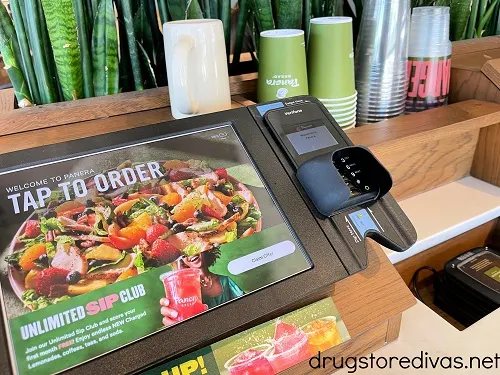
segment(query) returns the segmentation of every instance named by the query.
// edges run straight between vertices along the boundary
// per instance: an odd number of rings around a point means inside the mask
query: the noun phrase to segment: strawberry
[[[151,244],[159,237],[168,231],[167,227],[161,224],[155,224],[153,225],[147,229],[146,234],[146,239],[149,244]]]
[[[219,178],[220,179],[226,179],[228,176],[227,170],[224,168],[218,168],[220,169],[216,169],[215,172]]]
[[[175,182],[185,180],[192,178],[196,176],[193,172],[189,171],[177,170],[170,170],[168,174],[169,180],[173,182]]]
[[[173,262],[181,256],[181,252],[175,247],[167,241],[162,239],[156,239],[152,245],[150,253],[151,257],[156,259],[165,264]]]
[[[219,220],[220,221],[224,220],[223,219],[217,212],[210,207],[206,205],[202,205],[201,209],[202,213],[206,216],[215,218]]]
[[[112,201],[113,205],[116,207],[117,207],[122,204],[128,201],[128,199],[122,198],[120,195],[119,197],[115,197]]]
[[[42,270],[37,276],[35,280],[35,290],[37,294],[45,296],[51,296],[52,291],[57,294],[56,290],[60,290],[60,288],[53,288],[57,285],[62,285],[66,284],[66,278],[69,272],[68,270],[63,269],[54,267],[50,267]]]
[[[29,238],[34,238],[41,234],[40,224],[39,221],[35,220],[28,220],[25,227],[25,235]]]

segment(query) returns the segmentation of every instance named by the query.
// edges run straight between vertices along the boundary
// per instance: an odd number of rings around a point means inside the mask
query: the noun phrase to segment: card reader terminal
[[[297,177],[319,212],[325,216],[331,216],[338,211],[375,200],[388,192],[393,184],[390,175],[369,150],[363,147],[348,145],[343,136],[343,132],[333,119],[328,118],[318,104],[310,102],[299,105],[270,110],[264,116],[267,123],[297,169]]]

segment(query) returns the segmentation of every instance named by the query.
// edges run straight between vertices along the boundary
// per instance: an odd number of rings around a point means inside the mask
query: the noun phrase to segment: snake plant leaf
[[[234,47],[232,64],[232,68],[239,63],[244,41],[246,34],[246,29],[248,21],[250,14],[250,2],[253,0],[239,0],[239,9],[237,21],[236,34]]]
[[[187,9],[186,5],[186,0],[167,0],[168,10],[172,18],[172,20],[182,20],[186,18],[186,9]]]
[[[229,59],[230,50],[231,30],[231,0],[220,0],[220,8],[219,13],[221,21],[222,21],[225,41],[226,49],[226,53]],[[194,0],[192,1],[198,1]]]
[[[276,21],[276,27],[279,29],[301,29],[302,21],[302,11],[303,9],[301,1],[293,0],[278,0],[277,6]]]
[[[477,37],[481,37],[485,28],[485,27],[489,20],[492,16],[493,12],[494,11],[499,0],[494,0],[488,7],[482,18],[480,20],[477,31]]]
[[[160,17],[162,25],[170,20],[170,18],[168,12],[167,0],[157,0],[158,10]]]
[[[33,100],[35,104],[41,104],[41,101],[38,88],[38,84],[34,68],[28,40],[24,23],[23,12],[21,8],[24,8],[24,3],[21,3],[20,0],[10,0],[10,6],[13,20],[16,31],[17,39],[20,48],[20,52],[23,74],[26,81]]]
[[[40,3],[36,0],[25,0],[25,10],[23,16],[28,33],[28,37],[32,53],[34,69],[36,73],[38,86],[40,97],[40,104],[55,103],[58,99],[58,90],[48,65],[52,63],[53,56],[52,51],[46,51],[44,46],[45,42],[44,32],[41,30],[45,28],[45,22],[42,23],[43,13],[39,11]]]
[[[118,49],[118,38],[114,11],[113,0],[101,0],[97,12],[94,24],[92,46],[93,79],[96,96],[101,96],[119,93],[119,72]]]
[[[471,39],[473,38],[475,34],[475,30],[476,22],[478,17],[478,13],[480,1],[478,0],[473,0],[471,9],[471,13],[468,22],[465,37],[467,39]]]
[[[467,23],[471,13],[472,0],[451,0],[450,5],[450,37],[452,41],[460,40],[464,39],[466,31]]]
[[[138,52],[134,30],[132,11],[132,0],[120,0],[120,10],[122,15],[122,19],[125,31],[129,54],[132,71],[133,78],[134,82],[135,90],[139,91],[144,89],[140,60]]]
[[[72,0],[42,0],[42,4],[53,52],[58,76],[61,87],[64,100],[75,100],[84,97],[83,90],[83,77],[80,57],[81,55],[78,40],[76,20],[72,2]]]
[[[17,60],[14,45],[17,45],[17,37],[10,17],[5,7],[2,3],[0,6],[0,51],[4,60],[5,68],[13,85],[16,98],[17,98],[19,107],[26,107],[32,105],[32,100],[29,88],[26,82],[21,69],[21,61]]]
[[[88,33],[87,17],[84,0],[73,0],[73,4],[77,25],[78,42],[81,50],[81,59],[83,79],[84,97],[89,98],[94,96],[91,50],[91,42],[89,32]]]
[[[147,53],[143,46],[137,41],[137,44],[139,55],[143,68],[145,80],[145,88],[154,88],[158,87],[154,70],[152,66]]]
[[[273,10],[272,5],[270,0],[252,0],[252,6],[253,12],[255,16],[255,22],[257,26],[257,33],[268,30],[275,28],[275,24],[273,16]]]
[[[186,10],[186,14],[185,18],[188,19],[203,19],[203,13],[199,4],[198,0],[187,0]],[[229,1],[227,0],[221,0],[224,1]]]
[[[154,42],[151,28],[150,23],[147,16],[145,7],[144,0],[140,0],[140,4],[134,17],[134,22],[133,22],[135,37],[136,41],[139,42],[148,54],[150,60],[155,61],[156,52],[155,49],[156,47]]]
[[[305,34],[305,39],[306,47],[307,47],[309,39],[310,28],[310,24],[312,8],[311,0],[304,0],[303,3],[304,10],[303,13],[303,27]]]

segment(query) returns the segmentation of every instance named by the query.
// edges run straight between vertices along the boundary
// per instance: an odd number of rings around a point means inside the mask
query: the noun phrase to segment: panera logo
[[[285,112],[285,116],[293,115],[294,114],[300,113],[304,112],[300,109],[296,110],[294,110],[287,112]]]

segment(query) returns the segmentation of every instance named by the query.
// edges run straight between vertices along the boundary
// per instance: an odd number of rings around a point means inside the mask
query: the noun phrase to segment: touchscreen
[[[13,361],[21,374],[35,371],[40,374],[62,371],[158,331],[210,310],[310,268],[310,261],[266,187],[231,125],[222,125],[205,130],[152,140],[0,173],[0,224],[2,232],[1,280],[2,304],[10,336]]]

